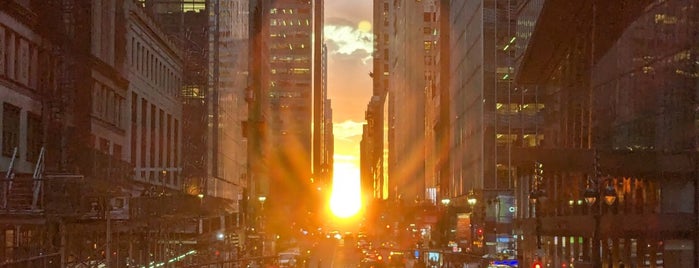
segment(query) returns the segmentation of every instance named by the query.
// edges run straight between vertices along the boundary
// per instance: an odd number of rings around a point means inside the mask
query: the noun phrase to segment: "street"
[[[307,266],[310,268],[338,268],[357,267],[359,263],[361,255],[354,245],[349,241],[345,241],[332,238],[327,239],[320,239],[316,245],[312,250],[311,257]]]

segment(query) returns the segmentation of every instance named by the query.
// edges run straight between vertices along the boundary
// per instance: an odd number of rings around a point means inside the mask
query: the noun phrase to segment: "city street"
[[[318,267],[319,268],[338,268],[357,267],[361,258],[361,252],[359,252],[353,244],[345,243],[341,240],[331,238],[329,239],[321,239],[318,243],[312,250],[311,257],[307,267],[312,268]]]

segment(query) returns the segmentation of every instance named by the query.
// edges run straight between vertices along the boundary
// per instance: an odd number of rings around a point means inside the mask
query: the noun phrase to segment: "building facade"
[[[222,46],[246,46],[247,1],[219,3],[218,9],[207,9],[203,2],[169,3],[150,1],[81,1],[77,3],[57,1],[10,1],[2,10],[3,59],[11,59],[2,65],[7,81],[15,81],[0,90],[3,101],[2,126],[3,130],[3,173],[7,175],[2,182],[2,240],[8,242],[0,254],[4,264],[38,267],[84,263],[95,265],[120,266],[170,262],[173,256],[188,256],[196,252],[206,257],[207,252],[192,251],[192,244],[207,244],[211,250],[219,247],[209,235],[235,228],[235,202],[242,191],[246,167],[244,142],[241,137],[241,102],[247,66],[242,57],[224,53],[215,56],[226,64],[211,64],[209,57],[207,44],[220,36]],[[216,152],[194,150],[215,146],[214,140],[232,142],[216,159],[226,159],[216,174],[225,174],[210,180],[208,195],[214,198],[197,198],[202,183],[196,183],[193,191],[189,178],[205,174]],[[207,118],[220,107],[229,116],[212,123],[208,127],[226,124],[227,128],[220,134],[230,138],[208,139]],[[223,89],[215,110],[207,96],[209,88]],[[197,14],[206,10],[213,14],[226,13],[209,29],[208,13]],[[223,79],[213,78],[210,64],[231,75]],[[177,28],[185,20],[192,28]],[[228,153],[236,150],[244,152],[233,157]],[[232,247],[226,247],[225,256],[230,256]],[[226,243],[234,241],[234,236],[226,236]],[[201,147],[186,147],[188,141]],[[172,242],[191,245],[174,247]],[[193,117],[200,126],[191,126]],[[202,156],[191,161],[185,157]]]
[[[692,62],[696,61],[696,29],[691,27],[697,20],[696,1],[639,1],[629,5],[593,2],[570,5],[552,2],[531,1],[523,7],[518,36],[528,37],[518,62],[517,81],[518,87],[537,90],[545,107],[543,133],[546,138],[540,149],[518,151],[512,161],[524,167],[527,158],[543,159],[544,178],[537,182],[524,169],[517,185],[527,185],[516,192],[517,200],[524,200],[517,206],[519,254],[525,266],[537,260],[554,266],[569,265],[591,267],[696,267],[696,206],[678,200],[696,200],[696,116],[694,111],[696,95],[696,72]],[[524,201],[536,189],[544,189],[547,194],[546,202],[536,206]],[[544,35],[567,41],[552,49],[550,40],[541,40]],[[562,21],[558,14],[569,14],[577,10],[578,14]],[[578,27],[573,31],[565,26],[574,22]],[[588,197],[595,197],[596,202],[585,204]]]
[[[322,1],[290,1],[259,1],[255,3],[253,20],[255,25],[251,34],[253,40],[251,76],[248,98],[250,113],[248,138],[252,139],[250,152],[251,184],[255,185],[251,195],[261,201],[252,200],[256,209],[263,214],[259,218],[290,219],[286,221],[274,221],[264,222],[270,233],[290,231],[289,222],[304,226],[314,225],[316,217],[307,217],[308,213],[316,213],[319,204],[318,185],[327,174],[323,174],[329,162],[321,156],[326,154],[323,125],[326,99],[325,76],[322,33]]]
[[[425,176],[425,126],[424,122],[425,114],[425,70],[424,57],[428,47],[431,49],[432,43],[428,45],[424,42],[423,20],[419,19],[424,17],[425,7],[422,2],[404,1],[394,1],[389,14],[388,50],[389,48],[388,81],[389,115],[391,123],[390,127],[393,134],[389,133],[389,163],[388,167],[389,175],[388,185],[392,192],[396,189],[396,199],[400,199],[410,202],[426,199]]]
[[[443,196],[454,200],[453,206],[458,208],[456,217],[468,219],[472,227],[456,234],[461,247],[469,251],[493,256],[506,252],[511,256],[515,246],[512,234],[512,213],[508,208],[514,205],[512,194],[516,173],[512,167],[510,151],[524,140],[529,138],[535,123],[522,111],[530,101],[512,85],[515,23],[514,12],[516,1],[502,0],[486,1],[450,1],[448,30],[449,40],[449,85],[450,112],[448,125],[450,129],[449,165],[452,172],[445,181],[446,191]],[[469,206],[466,201],[470,194],[478,198],[476,206]]]

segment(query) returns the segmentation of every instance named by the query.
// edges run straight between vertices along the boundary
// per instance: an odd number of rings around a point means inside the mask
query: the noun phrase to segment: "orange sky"
[[[373,48],[371,30],[366,29],[366,22],[372,22],[372,0],[325,0],[325,28],[324,33],[329,52],[328,57],[328,93],[332,103],[335,141],[335,160],[336,164],[350,163],[359,168],[359,143],[361,139],[364,113],[372,93],[371,80],[368,74],[372,69],[371,60],[371,52]],[[363,29],[359,30],[359,23],[363,21]]]

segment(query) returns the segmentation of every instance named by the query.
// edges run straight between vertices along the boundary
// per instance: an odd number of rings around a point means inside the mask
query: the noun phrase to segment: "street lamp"
[[[441,202],[445,207],[449,205],[450,203],[450,199],[446,198],[444,199],[442,199]]]
[[[441,228],[442,233],[442,237],[441,237],[443,245],[448,245],[449,240],[449,235],[451,227],[450,222],[449,211],[449,207],[448,207],[451,201],[449,198],[444,198],[440,200],[443,207]]]
[[[259,223],[260,227],[259,225],[260,230],[263,230],[264,218],[264,204],[266,200],[266,196],[259,196],[258,199],[261,205],[260,208]]]
[[[477,200],[475,195],[472,189],[467,196],[467,202],[472,209],[476,204],[477,202]]]
[[[477,197],[473,190],[470,190],[467,196],[466,197],[467,202],[471,209],[470,225],[471,229],[471,247],[476,246],[480,248],[483,244],[475,244],[477,239],[480,243],[482,243],[479,238],[482,234],[483,233],[478,233],[483,230],[479,228],[477,233],[476,228],[477,227],[475,221],[476,216],[475,207],[477,203]]]
[[[538,255],[541,248],[541,221],[539,211],[540,204],[546,200],[546,194],[543,188],[543,163],[536,161],[534,169],[535,172],[533,181],[532,190],[529,195],[529,199],[530,203],[534,206],[534,217],[536,221],[536,230],[537,253]]]
[[[595,175],[594,178],[588,176],[588,179],[585,191],[583,195],[586,202],[592,210],[594,220],[592,256],[591,255],[593,267],[601,267],[600,246],[601,248],[600,233],[600,224],[602,213],[602,202],[596,202],[601,196],[607,205],[611,207],[615,202],[617,197],[616,189],[613,187],[608,179],[604,179],[606,186],[602,190],[602,180],[601,171],[599,167],[599,158],[595,150],[593,162]]]
[[[602,202],[597,202],[600,196],[603,198],[604,202],[607,206],[611,206],[615,203],[617,195],[615,190],[611,185],[607,185],[602,191],[599,191],[599,183],[601,179],[597,177],[597,181],[593,182],[590,178],[588,185],[584,193],[584,198],[586,202],[592,210],[594,221],[592,256],[593,267],[601,267],[600,250],[601,245],[600,238],[600,224],[602,213]]]

